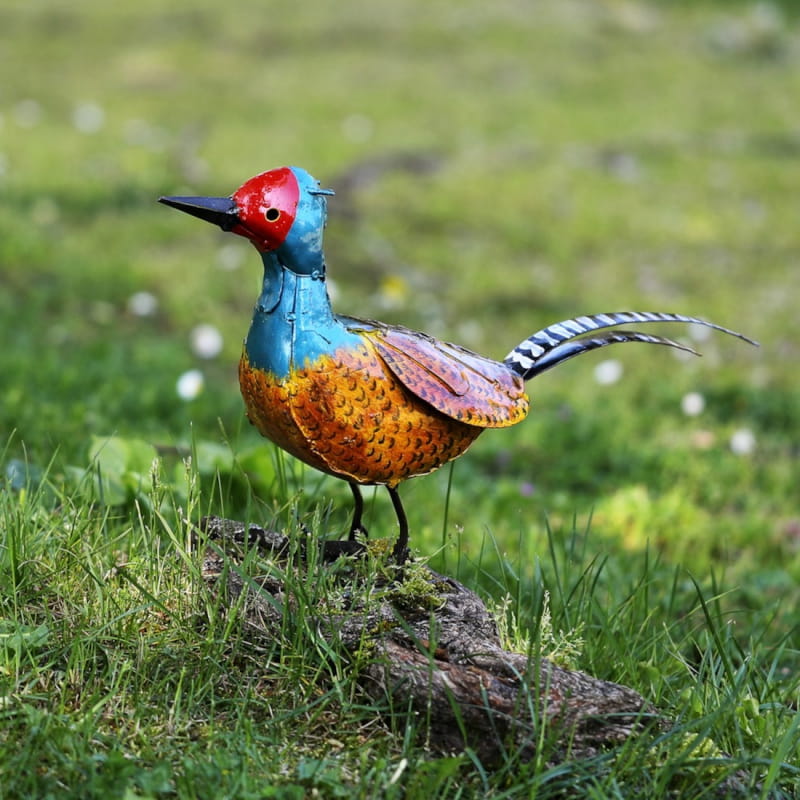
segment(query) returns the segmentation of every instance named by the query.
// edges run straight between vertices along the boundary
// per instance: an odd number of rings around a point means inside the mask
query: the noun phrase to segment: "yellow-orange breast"
[[[484,427],[464,423],[443,414],[405,388],[369,342],[355,348],[347,348],[322,357],[313,364],[293,371],[282,379],[251,366],[245,352],[240,362],[240,385],[249,418],[259,432],[290,453],[317,469],[360,483],[376,483],[394,486],[407,478],[428,473],[462,454],[482,431]]]

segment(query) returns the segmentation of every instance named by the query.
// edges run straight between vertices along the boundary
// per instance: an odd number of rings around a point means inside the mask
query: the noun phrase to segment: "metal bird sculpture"
[[[397,488],[404,480],[430,472],[463,454],[484,429],[512,426],[526,417],[530,406],[524,382],[570,358],[609,345],[628,342],[659,344],[695,352],[672,340],[635,331],[607,330],[621,325],[660,322],[696,323],[753,342],[739,333],[695,317],[662,312],[620,312],[580,316],[545,327],[520,343],[500,362],[400,326],[335,314],[328,299],[323,241],[327,191],[302,168],[282,167],[253,176],[229,197],[160,197],[161,202],[251,240],[263,261],[263,282],[239,366],[240,385],[249,419],[263,435],[310,466],[349,482],[355,505],[349,539],[364,535],[362,485],[386,486],[399,522],[399,533],[392,558],[401,566],[408,556],[408,523]]]

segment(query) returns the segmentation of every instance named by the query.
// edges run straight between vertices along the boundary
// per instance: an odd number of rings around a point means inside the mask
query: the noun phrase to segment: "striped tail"
[[[724,332],[757,346],[758,343],[742,334],[713,323],[694,317],[677,314],[657,312],[617,312],[611,313],[583,316],[553,324],[535,333],[512,350],[504,360],[505,364],[526,381],[562,362],[586,352],[617,343],[636,342],[665,345],[699,355],[693,348],[664,337],[623,330],[605,331],[597,335],[586,335],[595,331],[631,323],[675,322],[693,323]]]

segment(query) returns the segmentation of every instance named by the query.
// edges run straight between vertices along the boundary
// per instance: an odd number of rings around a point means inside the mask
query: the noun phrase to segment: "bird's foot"
[[[324,562],[330,562],[334,561],[341,556],[362,556],[366,554],[366,542],[368,538],[368,530],[359,523],[350,528],[347,540],[324,540],[322,543],[322,553]]]
[[[321,543],[322,551],[322,557],[324,562],[332,562],[341,556],[363,556],[366,552],[366,547],[362,542],[349,539],[345,540],[323,540]]]
[[[323,562],[331,563],[341,556],[362,556],[366,551],[364,541],[367,537],[367,531],[360,526],[350,531],[348,539],[329,540],[316,536],[310,528],[302,521],[298,519],[298,526],[306,537],[317,539]]]
[[[360,524],[355,525],[349,530],[348,541],[353,542],[364,540],[365,541],[370,537],[367,529],[359,523]]]
[[[410,551],[408,547],[399,547],[396,545],[392,551],[392,559],[396,566],[398,579],[401,583],[404,578],[404,568],[410,559]]]

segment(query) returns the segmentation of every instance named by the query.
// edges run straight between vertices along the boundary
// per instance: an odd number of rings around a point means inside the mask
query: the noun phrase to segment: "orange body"
[[[366,339],[360,349],[342,349],[280,379],[250,366],[246,353],[241,357],[239,373],[240,385],[249,418],[262,435],[313,467],[359,484],[384,484],[394,487],[407,478],[428,473],[462,454],[482,431],[484,427],[465,423],[443,414],[407,389]]]

